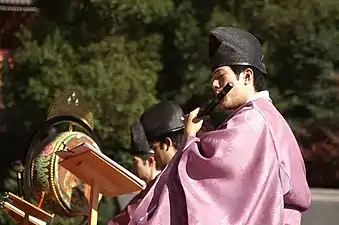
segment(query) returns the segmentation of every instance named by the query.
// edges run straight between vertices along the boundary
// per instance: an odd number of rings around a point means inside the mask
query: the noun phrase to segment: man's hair
[[[256,92],[259,92],[263,90],[264,88],[264,74],[259,70],[255,67],[251,66],[238,65],[234,66],[230,66],[230,67],[234,73],[235,73],[237,78],[239,78],[240,73],[249,68],[253,70],[254,84],[254,88]]]
[[[158,141],[160,142],[164,142],[166,138],[170,138],[171,139],[175,149],[178,150],[181,148],[182,143],[184,139],[184,131],[182,128],[181,130],[167,133],[161,135],[153,139],[152,142]]]
[[[131,155],[134,156],[141,158],[143,160],[144,164],[150,156],[153,156],[154,158],[154,153],[150,153],[142,154],[135,153]]]
[[[149,157],[152,157],[150,156],[154,157],[154,153],[148,153],[144,154],[132,154],[132,156],[135,156],[141,158],[141,161],[142,159],[144,165],[145,165]],[[157,170],[161,170],[159,163],[156,162],[156,159],[155,162],[154,160],[155,164]]]

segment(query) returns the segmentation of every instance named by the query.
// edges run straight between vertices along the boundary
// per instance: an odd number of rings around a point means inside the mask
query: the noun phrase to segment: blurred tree
[[[304,146],[303,151],[306,159],[307,171],[307,177],[308,181],[313,187],[328,188],[339,188],[339,169],[338,171],[339,163],[339,154],[338,147],[339,143],[338,132],[338,125],[327,125],[329,121],[323,121],[316,126],[309,128],[309,131],[313,133],[312,141],[308,144]]]

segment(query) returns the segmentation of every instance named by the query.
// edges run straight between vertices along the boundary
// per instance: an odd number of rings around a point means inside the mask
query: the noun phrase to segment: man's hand
[[[202,118],[199,122],[193,122],[193,119],[197,116],[200,109],[198,108],[194,109],[196,110],[191,111],[187,117],[185,119],[185,124],[184,135],[187,136],[196,136],[197,132],[201,129],[203,122]]]

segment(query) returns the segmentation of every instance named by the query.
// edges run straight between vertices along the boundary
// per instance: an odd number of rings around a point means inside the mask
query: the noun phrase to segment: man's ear
[[[155,163],[155,159],[154,156],[149,156],[147,159],[147,160],[150,166],[151,165]]]
[[[164,141],[164,143],[166,146],[166,151],[170,150],[169,149],[173,144],[172,140],[170,139],[172,138],[166,137]]]
[[[243,73],[244,75],[244,84],[246,85],[251,83],[251,81],[254,81],[254,73],[252,69],[250,68],[246,68]]]

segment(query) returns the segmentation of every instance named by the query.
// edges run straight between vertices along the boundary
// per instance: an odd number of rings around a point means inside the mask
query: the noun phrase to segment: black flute
[[[214,110],[216,106],[220,104],[220,103],[230,91],[233,87],[233,83],[229,82],[228,82],[224,88],[222,90],[216,97],[216,98],[211,101],[204,110],[200,111],[199,112],[197,116],[197,117],[194,118],[193,121],[195,123],[199,122],[202,118],[208,115]]]

